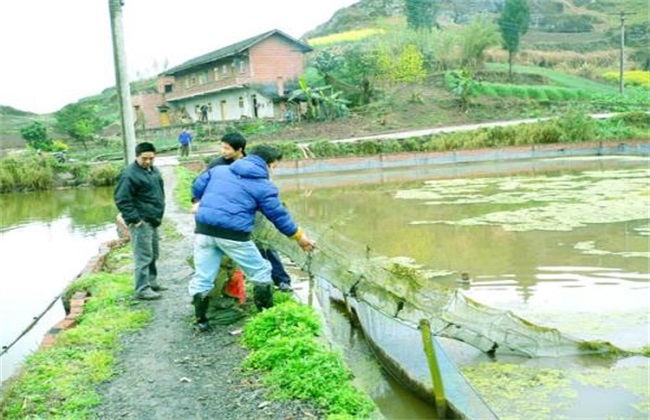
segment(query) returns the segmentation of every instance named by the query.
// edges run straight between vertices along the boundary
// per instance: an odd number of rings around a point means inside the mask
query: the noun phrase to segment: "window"
[[[198,78],[199,85],[200,84],[206,84],[208,80],[208,72],[207,71],[199,73]]]
[[[239,108],[244,108],[244,99],[243,97],[239,97]]]
[[[239,62],[239,73],[241,74],[245,73],[245,61],[242,59],[240,59]]]
[[[171,84],[165,84],[164,87],[164,92],[167,93],[171,93],[173,90],[173,85]]]
[[[226,64],[222,65],[222,75],[225,77],[227,77],[228,73],[228,68]]]
[[[219,80],[219,67],[214,67],[213,69],[214,79],[215,81]]]

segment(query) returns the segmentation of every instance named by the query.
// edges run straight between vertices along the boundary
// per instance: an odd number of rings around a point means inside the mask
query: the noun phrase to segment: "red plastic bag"
[[[223,290],[224,294],[234,298],[238,299],[240,304],[244,304],[246,292],[245,291],[245,285],[244,281],[245,277],[243,272],[238,269],[234,269],[230,278],[224,285]]]

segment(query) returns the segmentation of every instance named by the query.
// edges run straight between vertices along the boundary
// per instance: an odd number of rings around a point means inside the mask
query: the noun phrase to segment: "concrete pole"
[[[122,20],[122,12],[123,0],[108,0],[111,23],[115,72],[116,76],[116,84],[120,107],[120,111],[124,150],[125,163],[128,164],[135,160],[135,132],[133,111],[127,70],[124,43]]]
[[[621,31],[620,40],[620,61],[619,65],[620,79],[620,94],[623,95],[624,93],[624,88],[625,84],[624,79],[624,57],[625,35],[625,13],[621,11],[620,16],[621,21],[620,26]]]

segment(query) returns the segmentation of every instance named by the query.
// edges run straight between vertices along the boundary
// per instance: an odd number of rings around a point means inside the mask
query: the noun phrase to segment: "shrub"
[[[323,140],[310,144],[310,149],[315,155],[315,156],[320,158],[327,157],[334,157],[339,155],[338,148],[335,144],[325,140]]]
[[[91,184],[95,186],[105,186],[114,185],[117,181],[122,165],[113,163],[109,164],[98,165],[91,168],[89,173],[90,179]]]
[[[533,144],[550,144],[559,142],[562,135],[562,131],[558,125],[552,122],[551,123],[544,123],[536,124],[531,126],[532,129],[530,134],[531,138],[530,143]]]
[[[562,142],[575,142],[593,139],[595,136],[595,130],[596,124],[594,120],[583,112],[575,108],[571,108],[562,116],[556,122],[562,133],[559,140]]]
[[[54,166],[56,162],[54,159],[42,157],[36,154],[19,157],[10,156],[0,161],[0,192],[6,192],[16,190],[41,190],[51,188],[54,180]]]

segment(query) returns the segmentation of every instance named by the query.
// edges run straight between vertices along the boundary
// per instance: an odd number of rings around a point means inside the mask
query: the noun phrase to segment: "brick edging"
[[[38,350],[49,348],[55,343],[60,333],[75,326],[79,317],[83,314],[83,309],[86,302],[91,296],[87,291],[79,291],[74,293],[70,300],[69,309],[65,318],[50,328],[43,338]],[[87,274],[100,271],[105,261],[107,254],[113,249],[122,246],[128,242],[128,239],[117,239],[101,244],[98,253],[90,259],[82,271],[77,275],[73,281]]]

